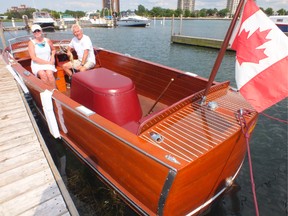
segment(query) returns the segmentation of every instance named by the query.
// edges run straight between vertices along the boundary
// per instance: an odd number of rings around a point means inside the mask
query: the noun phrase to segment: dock
[[[171,43],[182,44],[187,45],[204,47],[209,48],[220,49],[222,45],[223,41],[223,40],[218,39],[204,38],[196,37],[181,35],[172,35],[171,38]],[[235,52],[235,51],[229,48],[227,48],[227,50]],[[288,32],[284,32],[285,35],[288,36]]]
[[[205,47],[209,48],[220,49],[221,48],[223,41],[223,40],[218,39],[204,38],[196,37],[181,35],[172,35],[171,38],[171,43],[174,43],[187,45]],[[230,49],[228,47],[227,50],[234,51]]]
[[[79,215],[65,186],[43,139],[33,116],[21,90],[7,68],[0,53],[0,98],[1,102],[0,107],[0,216],[27,215],[62,215],[66,216],[71,215]]]
[[[23,26],[9,26],[7,27],[3,27],[3,31],[15,31],[29,29],[27,27]]]

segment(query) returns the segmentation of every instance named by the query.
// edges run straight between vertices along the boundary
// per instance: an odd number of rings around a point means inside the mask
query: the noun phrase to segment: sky
[[[82,11],[101,10],[102,8],[102,0],[11,0],[7,1],[3,0],[0,0],[1,2],[0,13],[3,13],[13,6],[19,6],[24,3],[28,7],[34,7],[38,9],[47,8],[53,10],[64,12],[66,9],[75,11],[78,10]],[[159,7],[167,9],[171,9],[175,10],[177,7],[177,0],[120,0],[120,10],[122,11],[130,9],[131,10],[137,9],[140,4],[144,6],[146,9],[150,10],[154,7]],[[195,0],[195,9],[199,10],[203,8],[211,9],[215,8],[220,9],[224,9],[226,6],[227,0]],[[288,11],[288,0],[257,0],[258,6],[265,9],[269,7],[276,11],[282,8]]]

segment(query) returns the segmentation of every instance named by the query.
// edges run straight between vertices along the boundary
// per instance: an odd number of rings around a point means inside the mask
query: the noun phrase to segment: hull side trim
[[[186,215],[187,216],[191,216],[198,212],[202,209],[209,205],[219,197],[229,186],[227,186],[222,189],[214,196],[206,202],[197,208],[195,209],[191,212]],[[238,174],[243,164],[244,160],[243,160],[235,174],[232,178],[232,180],[234,180]]]
[[[173,170],[169,170],[168,177],[167,175],[166,181],[163,187],[159,201],[158,206],[158,215],[163,215],[163,212],[166,200],[169,194],[170,189],[177,174],[178,173]]]

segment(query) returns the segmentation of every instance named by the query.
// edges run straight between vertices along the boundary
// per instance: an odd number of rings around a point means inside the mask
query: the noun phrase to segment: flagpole
[[[206,98],[208,93],[217,74],[217,73],[222,61],[230,39],[240,13],[243,6],[245,0],[240,0],[239,4],[238,5],[233,18],[231,22],[225,37],[213,67],[211,72],[203,97],[202,95],[201,105],[204,105],[206,101]]]

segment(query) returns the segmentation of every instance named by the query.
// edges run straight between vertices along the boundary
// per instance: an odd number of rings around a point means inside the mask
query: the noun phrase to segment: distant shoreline
[[[212,17],[182,17],[182,19],[183,20],[230,20],[233,18],[228,18]],[[172,20],[173,18],[173,17],[154,17],[156,18],[152,17],[153,18],[148,17],[152,20],[152,19],[161,20],[165,19],[168,20]],[[180,20],[181,18],[181,17],[175,17],[174,16],[174,20]]]
[[[183,20],[230,20],[233,18],[228,18],[212,17],[182,17],[182,19]],[[168,20],[172,20],[173,18],[173,17],[147,17],[150,18],[152,20],[156,19],[157,20],[164,20],[162,19]],[[10,22],[13,20],[9,19],[0,19],[0,22]],[[21,22],[24,20],[22,19],[14,19],[15,22]],[[174,16],[174,20],[180,20],[181,18],[181,17],[175,17]]]

